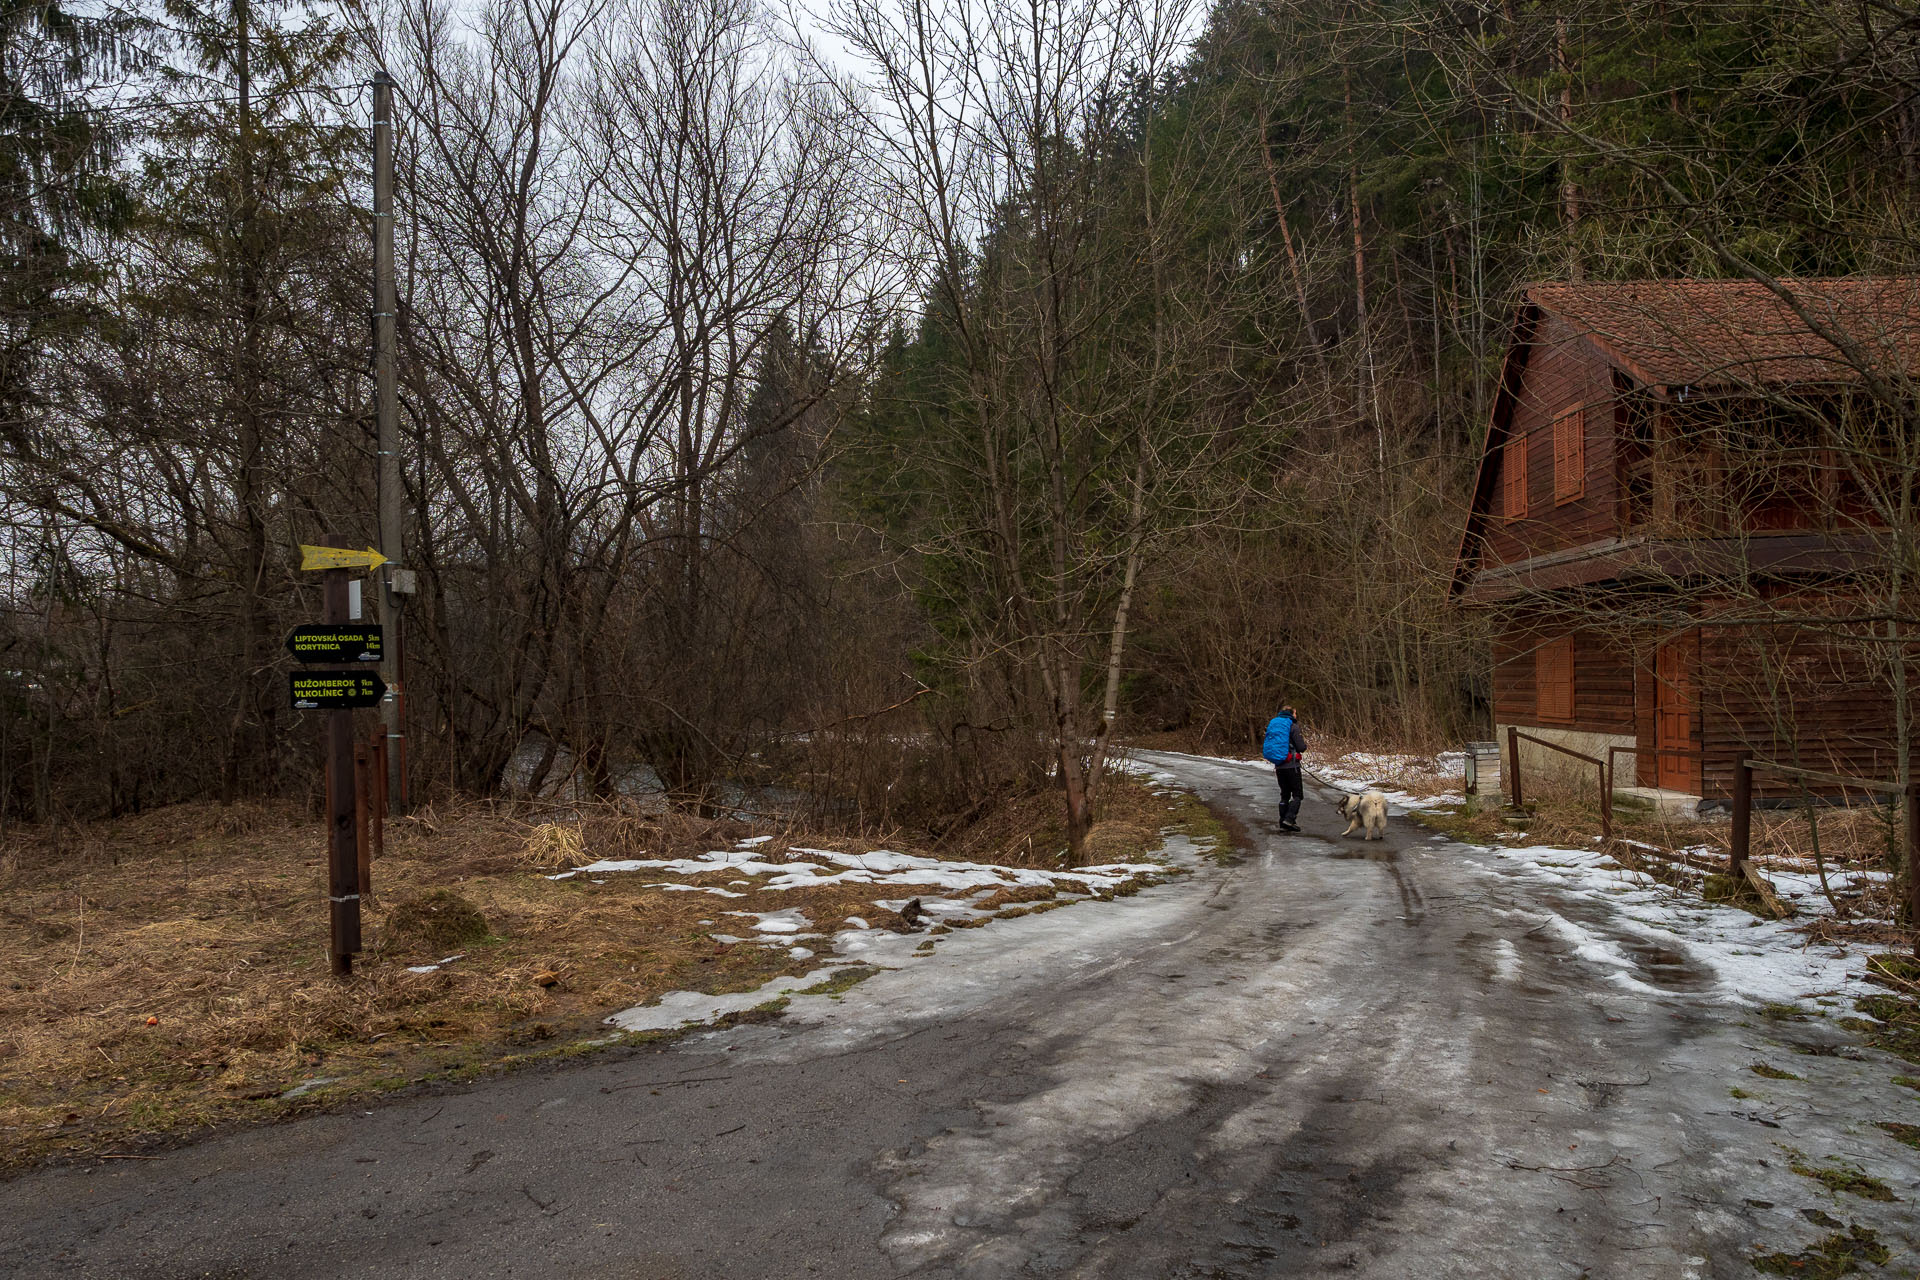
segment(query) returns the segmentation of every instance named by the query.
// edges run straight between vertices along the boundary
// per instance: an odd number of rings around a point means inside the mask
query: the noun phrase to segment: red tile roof
[[[1851,279],[1780,280],[1804,316],[1774,291],[1752,281],[1660,280],[1581,284],[1540,284],[1527,288],[1528,301],[1563,318],[1635,376],[1648,384],[1668,387],[1851,382],[1860,379],[1862,366],[1887,374],[1920,373],[1920,277],[1879,277]]]

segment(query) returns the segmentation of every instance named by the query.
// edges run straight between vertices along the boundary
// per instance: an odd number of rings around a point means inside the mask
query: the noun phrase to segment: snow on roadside
[[[601,860],[575,869],[571,874],[601,874],[647,870],[690,876],[725,870],[749,876],[768,876],[763,889],[782,890],[845,883],[924,886],[959,892],[1052,885],[1057,888],[1086,893],[1111,890],[1141,876],[1163,873],[1166,867],[1157,863],[1100,865],[1057,871],[928,858],[885,850],[854,854],[795,846],[790,852],[807,860],[771,863],[760,860],[756,851],[748,849],[710,851],[696,858],[661,860],[639,859]],[[652,887],[705,887],[660,885]]]
[[[1307,770],[1325,784],[1352,795],[1375,789],[1386,795],[1393,816],[1432,811],[1463,804],[1466,797],[1458,791],[1444,791],[1438,794],[1412,792],[1392,784],[1392,779],[1425,777],[1459,779],[1463,775],[1465,756],[1461,752],[1444,752],[1432,757],[1366,752],[1352,752],[1329,760],[1311,759]]]
[[[1762,920],[1741,909],[1707,903],[1695,894],[1624,869],[1599,850],[1530,845],[1519,847],[1475,846],[1492,859],[1482,870],[1524,878],[1554,892],[1529,895],[1529,906],[1522,911],[1584,959],[1617,969],[1614,981],[1625,988],[1682,998],[1690,996],[1758,1003],[1789,1003],[1817,996],[1862,996],[1878,989],[1859,978],[1861,953],[1809,942],[1793,921]],[[1668,968],[1695,969],[1711,977],[1696,990],[1651,986],[1639,976],[1650,971],[1641,955],[1649,947],[1672,953],[1678,960]],[[1824,900],[1803,897],[1794,903],[1803,913],[1825,910]]]
[[[693,877],[721,871],[765,879],[729,881],[775,892],[855,883],[893,890],[898,896],[874,897],[875,906],[897,912],[916,898],[924,915],[935,923],[967,927],[998,914],[975,904],[1003,890],[1052,887],[1061,903],[1080,900],[1167,873],[1167,863],[1114,863],[1058,871],[926,858],[883,849],[857,854],[794,846],[786,854],[795,861],[765,862],[762,848],[772,837],[742,839],[734,849],[710,851],[694,858],[601,860],[548,878],[640,872]],[[667,1029],[752,1009],[776,996],[800,991],[847,965],[904,963],[925,945],[925,936],[875,929],[863,917],[847,916],[843,928],[814,924],[802,906],[769,912],[726,910],[721,916],[742,920],[736,927],[751,936],[713,932],[712,939],[726,945],[750,944],[783,950],[795,960],[819,960],[820,967],[802,978],[779,977],[755,990],[718,996],[682,991],[611,1015],[604,1021],[625,1031]],[[1171,836],[1162,852],[1171,862],[1193,861],[1200,851],[1191,841]],[[717,886],[649,881],[649,889],[702,891],[725,897],[746,896]]]
[[[628,1032],[672,1029],[687,1023],[706,1022],[734,1013],[747,1011],[787,994],[815,985],[834,976],[831,969],[822,967],[798,977],[786,976],[777,977],[753,990],[715,995],[685,991],[669,992],[653,1004],[633,1007],[606,1017],[605,1023]]]

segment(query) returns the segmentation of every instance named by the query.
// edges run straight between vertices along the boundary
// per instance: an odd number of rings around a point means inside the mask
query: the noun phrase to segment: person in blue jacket
[[[1263,743],[1263,757],[1274,764],[1280,790],[1279,825],[1282,832],[1297,833],[1300,829],[1296,822],[1303,795],[1302,774],[1302,754],[1305,748],[1304,736],[1299,728],[1295,710],[1291,705],[1281,707],[1280,713],[1268,722]]]

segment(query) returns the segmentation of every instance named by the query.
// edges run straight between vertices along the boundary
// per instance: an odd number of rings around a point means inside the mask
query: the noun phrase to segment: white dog
[[[1338,805],[1339,815],[1350,820],[1348,827],[1341,833],[1343,837],[1352,833],[1356,826],[1364,826],[1363,839],[1383,839],[1388,813],[1388,801],[1382,792],[1375,790],[1359,794],[1344,795]]]

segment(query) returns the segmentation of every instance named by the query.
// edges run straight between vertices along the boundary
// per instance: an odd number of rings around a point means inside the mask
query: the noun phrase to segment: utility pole
[[[374,356],[377,435],[377,489],[379,550],[388,562],[378,568],[377,613],[385,638],[381,675],[389,691],[379,710],[387,741],[387,794],[392,813],[403,813],[408,806],[405,723],[404,644],[401,593],[396,591],[396,574],[407,588],[411,588],[411,571],[399,568],[405,564],[403,537],[403,492],[398,440],[394,188],[393,79],[383,69],[373,75]]]

